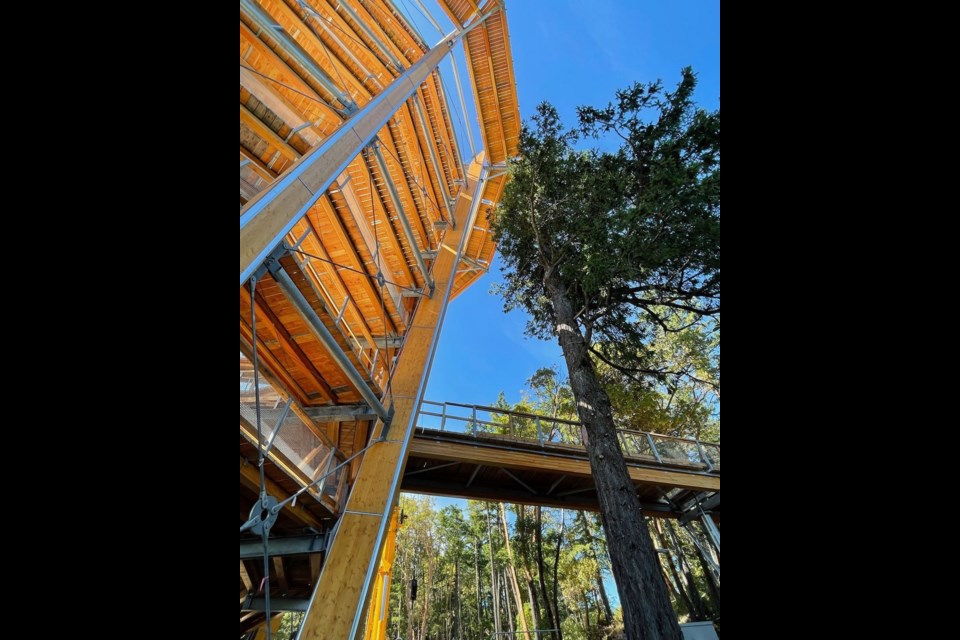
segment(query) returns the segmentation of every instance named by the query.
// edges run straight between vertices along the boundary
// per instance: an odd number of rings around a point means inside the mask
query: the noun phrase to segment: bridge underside
[[[596,511],[599,507],[586,453],[581,447],[556,443],[528,443],[495,434],[481,433],[475,436],[418,429],[411,446],[401,486],[404,491],[452,497],[498,501]],[[628,455],[628,467],[647,516],[679,517],[697,501],[704,501],[720,490],[720,475],[707,472],[702,464],[658,463],[653,457]],[[719,499],[710,513],[719,519]]]

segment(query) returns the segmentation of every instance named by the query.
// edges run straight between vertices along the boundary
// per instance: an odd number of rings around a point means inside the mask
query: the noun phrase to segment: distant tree
[[[694,109],[692,98],[696,77],[688,67],[675,91],[664,91],[660,83],[638,84],[617,93],[615,102],[604,108],[580,108],[578,130],[564,130],[555,108],[544,102],[520,135],[519,158],[511,163],[511,178],[492,221],[504,265],[505,282],[500,289],[507,309],[523,307],[530,315],[527,332],[544,338],[556,334],[565,358],[579,416],[588,434],[587,449],[596,486],[614,574],[621,597],[626,638],[682,638],[660,571],[654,547],[620,449],[610,401],[593,364],[593,357],[637,381],[664,375],[651,366],[647,345],[656,328],[672,332],[671,322],[679,312],[692,314],[694,320],[719,314],[720,280],[720,113]],[[616,152],[580,151],[573,146],[580,136],[612,136],[620,146]]]

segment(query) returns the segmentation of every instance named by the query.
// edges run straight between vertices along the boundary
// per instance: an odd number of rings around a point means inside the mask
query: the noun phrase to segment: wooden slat
[[[304,114],[313,114],[308,119],[314,123],[324,135],[328,135],[340,125],[342,118],[322,100],[317,92],[297,73],[244,24],[240,21],[240,47],[241,65],[246,65],[265,75],[264,81],[274,85],[275,89]]]
[[[250,271],[284,235],[317,198],[314,194],[322,193],[357,154],[362,145],[371,139],[405,100],[411,87],[419,84],[450,50],[441,44],[425,56],[408,73],[409,84],[396,82],[381,95],[377,104],[367,106],[367,111],[357,115],[349,122],[350,132],[332,137],[306,154],[292,170],[298,179],[286,181],[278,180],[244,207],[246,212],[252,209],[258,212],[240,230],[240,276]]]
[[[294,161],[300,158],[300,153],[298,152],[280,137],[277,133],[241,104],[239,105],[240,111],[240,122],[245,125],[258,136],[280,152],[283,155],[289,159]]]
[[[347,266],[366,274],[367,272],[354,244],[342,221],[336,212],[328,196],[323,196],[308,214],[309,217],[324,216],[329,223],[342,249],[346,252]],[[364,276],[357,279],[363,292],[379,307],[381,302],[380,294],[374,287],[369,277]],[[399,329],[388,313],[384,319],[383,334],[390,332],[396,333]]]
[[[240,69],[240,85],[244,87],[262,103],[285,122],[292,130],[308,122],[303,113],[295,107],[269,83],[242,65]],[[308,126],[298,131],[297,135],[301,136],[306,142],[312,146],[320,142],[322,138],[312,127]]]
[[[256,312],[259,319],[263,319],[271,324],[275,334],[282,348],[286,351],[300,364],[304,371],[311,375],[325,396],[328,401],[336,403],[339,399],[326,382],[323,376],[316,368],[313,363],[306,355],[300,346],[290,335],[286,328],[273,312],[259,290],[256,297]],[[249,291],[241,287],[241,295],[245,295],[247,304],[249,304]]]
[[[276,177],[276,173],[268,167],[255,155],[250,152],[242,146],[240,146],[240,154],[242,158],[250,161],[250,166],[254,172],[269,183],[273,181]]]

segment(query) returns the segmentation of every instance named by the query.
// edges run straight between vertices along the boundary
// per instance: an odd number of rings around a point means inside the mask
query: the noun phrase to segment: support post
[[[275,262],[275,268],[271,269],[271,275],[302,316],[311,332],[322,344],[366,402],[382,420],[389,423],[389,413],[380,400],[372,391],[339,345],[282,266]]]
[[[720,533],[710,515],[701,510],[701,520],[707,533],[709,536],[718,553],[720,552]]]
[[[300,636],[300,640],[318,640],[322,639],[357,640],[363,637],[365,622],[379,559],[387,538],[390,512],[399,498],[400,484],[416,422],[416,411],[420,405],[455,278],[456,269],[469,225],[463,224],[446,231],[434,268],[437,288],[443,294],[421,300],[398,361],[390,393],[394,417],[387,438],[376,443],[365,453],[351,493],[343,512]],[[474,199],[479,199],[482,181],[477,179],[482,169],[474,163],[471,180],[477,187],[474,191]],[[456,210],[466,221],[467,198],[461,197]],[[383,433],[383,424],[379,422],[373,439]]]
[[[662,464],[662,459],[652,437],[649,433],[645,433],[649,445],[653,454],[658,462]]]

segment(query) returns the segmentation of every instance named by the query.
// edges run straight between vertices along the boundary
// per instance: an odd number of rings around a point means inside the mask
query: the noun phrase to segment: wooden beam
[[[325,525],[303,506],[302,501],[298,501],[295,506],[289,505],[285,506],[282,512],[290,516],[305,526],[311,527],[321,532],[326,529]],[[241,455],[240,460],[240,481],[242,485],[259,492],[259,472],[255,465],[248,463]],[[268,494],[280,501],[287,499],[291,495],[269,478],[265,478],[265,487]]]
[[[356,156],[363,147],[368,144],[387,121],[452,49],[452,45],[468,32],[464,30],[450,35],[439,43],[322,143],[311,150],[278,180],[245,206],[240,218],[240,255],[239,284],[244,283],[292,227],[313,205]]]
[[[240,156],[244,159],[249,160],[251,169],[255,172],[269,184],[274,181],[277,176],[276,172],[266,166],[261,159],[246,149],[241,144],[240,149]]]
[[[271,633],[271,637],[276,637],[282,622],[283,614],[281,613],[272,616],[269,624]],[[264,624],[259,630],[254,640],[266,640],[267,638],[266,624]]]
[[[240,71],[240,85],[244,87],[271,111],[279,117],[292,129],[296,129],[308,123],[307,119],[282,95],[270,84],[241,64]],[[323,138],[312,128],[312,125],[298,130],[297,134],[312,146],[318,144]]]
[[[329,386],[322,375],[316,368],[310,359],[305,353],[270,307],[263,295],[258,291],[256,296],[257,310],[258,317],[262,317],[270,323],[279,342],[284,349],[288,351],[307,373],[313,377],[328,401],[335,403],[339,402],[338,396]],[[247,290],[247,301],[249,304],[249,294]],[[241,291],[246,291],[242,287]]]
[[[277,134],[273,129],[268,126],[254,114],[245,106],[240,103],[240,122],[245,125],[258,136],[277,150],[284,156],[293,161],[295,161],[300,158],[300,154]]]
[[[337,213],[329,195],[325,195],[308,214],[315,229],[319,226],[312,218],[323,214],[326,218],[346,255],[348,262],[347,266],[364,274],[364,275],[356,279],[360,282],[360,287],[368,297],[379,308],[382,301],[378,291],[374,288],[368,275],[363,262],[343,222]],[[397,333],[399,329],[388,312],[382,320],[384,333]]]
[[[258,320],[263,320],[276,337],[279,345],[314,381],[321,390],[327,401],[335,403],[339,402],[337,395],[330,387],[300,346],[292,337],[278,317],[277,317],[260,291],[256,293],[256,311]],[[250,303],[249,291],[245,286],[239,289],[246,305]]]
[[[353,219],[361,236],[362,240],[376,267],[385,274],[391,274],[384,287],[398,315],[404,324],[409,320],[406,310],[402,307],[400,290],[393,282],[392,271],[385,259],[382,252],[376,253],[376,233],[371,221],[366,217],[364,208],[361,204],[352,180],[348,179],[350,174],[346,172],[337,178],[340,194],[347,206],[347,211]],[[364,161],[361,157],[357,162],[365,179],[370,181],[370,176]],[[379,196],[372,187],[372,196],[375,200],[374,207],[379,200]],[[382,300],[382,296],[378,295],[376,299]],[[382,213],[378,217],[382,218]]]
[[[410,455],[436,460],[470,462],[489,466],[536,471],[550,471],[573,476],[592,477],[590,465],[584,454],[584,459],[544,455],[540,452],[513,450],[446,441],[441,442],[416,436],[410,446]],[[674,470],[632,466],[628,464],[628,471],[632,480],[639,483],[673,488],[720,491],[720,476],[704,475]]]
[[[299,105],[301,109],[325,136],[331,134],[342,122],[340,115],[330,107],[310,85],[241,21],[240,25],[241,65],[248,66],[265,76],[263,80],[276,86],[276,90],[286,97],[293,105]]]
[[[399,477],[406,463],[408,445],[414,433],[417,404],[422,398],[422,381],[435,349],[452,286],[470,207],[469,199],[459,198],[456,217],[463,222],[448,230],[434,266],[436,291],[433,297],[422,299],[396,366],[390,399],[395,413],[384,440],[374,445],[365,454],[353,489],[346,505],[301,634],[303,640],[326,638],[353,639],[363,636],[363,615],[368,609],[373,577],[386,540],[387,526],[391,511],[399,495]],[[384,434],[384,426],[379,421],[373,436]],[[474,187],[480,170],[477,165],[472,179]]]
[[[330,255],[322,240],[321,234],[314,223],[314,218],[306,215],[303,222],[313,232],[305,240],[303,246],[305,252],[318,256],[321,260],[316,261],[305,255],[299,255],[300,259],[310,265],[311,275],[319,284],[320,280],[318,270],[329,276],[332,282],[333,287],[340,296],[350,299],[347,309],[350,313],[352,322],[359,326],[360,333],[369,340],[369,344],[373,344],[374,339],[365,317],[355,300],[349,288],[343,279],[336,262]]]
[[[403,155],[400,150],[400,146],[395,142],[391,119],[385,130],[381,132],[379,138],[385,151],[384,160],[388,168],[388,172],[400,198],[405,213],[412,227],[415,237],[423,243],[423,250],[431,250],[431,239],[423,225],[416,199],[411,189],[402,163]],[[398,172],[402,179],[398,181],[396,177]],[[413,247],[411,251],[419,251],[418,247]]]
[[[277,576],[278,584],[281,594],[286,594],[289,590],[289,586],[286,574],[283,556],[272,557],[272,562],[274,574]]]
[[[439,210],[440,200],[436,194],[433,180],[429,179],[426,169],[427,163],[422,150],[417,132],[413,125],[413,117],[409,99],[400,110],[390,124],[396,128],[400,143],[397,147],[398,153],[402,150],[405,154],[410,171],[408,179],[414,186],[410,187],[411,195],[415,192],[414,200],[417,205],[417,210],[420,217],[428,222],[424,228],[426,232],[430,233],[431,243],[435,242],[432,230],[432,222],[443,218]],[[414,171],[415,164],[419,171]]]
[[[378,223],[371,231],[376,236],[372,250],[376,245],[376,238],[380,238],[379,243],[381,247],[386,246],[398,263],[402,280],[399,284],[417,288],[418,284],[413,272],[410,268],[400,242],[400,237],[403,233],[398,224],[392,221],[399,214],[391,215],[375,181],[375,172],[379,175],[379,167],[375,168],[376,162],[371,151],[368,156],[362,154],[363,167],[369,186],[369,192],[375,208],[375,218]],[[354,211],[351,206],[351,212],[360,216],[357,220],[358,227],[362,224],[373,226],[372,221],[366,217],[367,212],[361,209]],[[388,262],[389,271],[383,275],[389,274],[388,280],[396,281],[398,276]],[[388,229],[386,233],[381,233],[380,228]],[[384,182],[384,190],[388,188]]]
[[[362,98],[361,103],[368,101],[370,97],[370,93],[354,74],[346,68],[336,55],[336,50],[331,51],[294,10],[281,1],[261,7],[267,12],[285,28],[305,51],[310,54],[314,61],[330,78],[342,91],[356,102],[358,97]]]
[[[306,390],[301,387],[299,382],[292,377],[284,365],[280,363],[269,349],[259,349],[261,364],[261,376],[268,372],[272,381],[277,382],[277,387],[294,396],[300,403],[309,404],[314,401]],[[252,332],[248,324],[241,317],[239,321],[240,331],[240,350],[252,361]],[[258,340],[262,343],[263,337],[258,335]]]
[[[240,578],[244,589],[249,593],[253,591],[253,585],[246,568],[243,559],[240,562]]]

